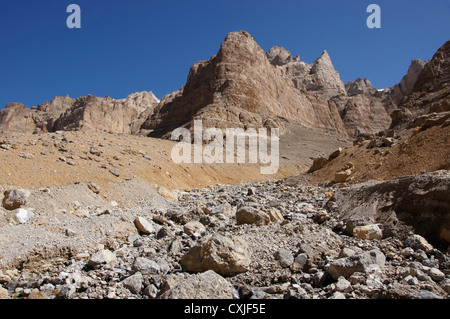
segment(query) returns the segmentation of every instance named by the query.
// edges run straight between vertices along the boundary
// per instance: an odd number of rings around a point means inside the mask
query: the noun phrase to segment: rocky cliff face
[[[33,134],[36,129],[35,121],[33,119],[33,113],[31,109],[20,103],[10,103],[6,105],[5,109],[0,111],[0,134],[8,134],[12,132],[22,132],[26,134]]]
[[[368,79],[360,79],[344,84],[340,78],[339,72],[335,70],[327,50],[311,64],[301,61],[299,57],[292,58],[290,52],[283,48],[278,47],[274,47],[267,54],[269,61],[289,80],[294,83],[296,88],[311,97],[319,97],[338,110],[342,122],[345,128],[347,135],[354,136],[363,133],[368,133],[372,134],[385,130],[389,127],[391,120],[386,105],[389,105],[373,86]]]
[[[280,127],[282,119],[287,119],[291,122],[313,128],[327,130],[337,134],[346,134],[345,129],[335,106],[324,99],[316,96],[309,96],[301,92],[295,87],[293,82],[288,80],[284,74],[273,66],[262,49],[256,42],[251,35],[244,31],[239,31],[228,34],[218,53],[209,60],[196,63],[191,69],[185,86],[178,91],[163,98],[153,114],[144,124],[143,129],[154,130],[153,136],[167,136],[168,132],[179,126],[191,127],[193,119],[201,119],[206,126],[219,128],[232,127]],[[323,72],[320,66],[322,62],[318,62],[317,73]],[[285,59],[280,56],[280,63]]]
[[[450,111],[450,40],[439,49],[433,57],[424,67],[418,76],[411,93],[401,102],[398,109],[392,115],[392,128],[402,128],[415,119],[430,113],[442,113]]]
[[[102,98],[89,95],[85,97],[74,99],[68,96],[62,97],[56,97],[50,102],[47,101],[35,108],[31,109],[20,103],[9,103],[5,109],[0,111],[0,133],[6,135],[29,134],[41,132],[51,132],[61,130],[67,131],[70,130],[100,132],[105,131],[118,133],[133,134],[138,133],[142,124],[148,115],[159,102],[152,92],[141,92],[133,94],[122,100],[116,100],[109,97]]]

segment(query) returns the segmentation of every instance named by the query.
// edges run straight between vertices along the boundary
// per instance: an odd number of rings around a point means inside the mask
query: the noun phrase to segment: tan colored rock
[[[142,217],[137,217],[134,222],[139,231],[145,234],[151,234],[155,232],[156,232],[156,230],[152,223]]]
[[[336,183],[340,183],[348,181],[350,179],[352,172],[352,170],[350,169],[345,169],[347,170],[337,172],[335,175],[333,182]]]
[[[269,214],[261,210],[251,207],[241,207],[236,213],[236,219],[237,225],[246,224],[254,224],[258,226],[261,226],[269,224],[271,222],[271,218]]]
[[[8,292],[7,290],[0,286],[0,299],[4,300],[7,299],[12,299],[9,296]]]
[[[269,215],[271,223],[272,222],[281,222],[285,219],[284,218],[280,211],[277,209],[273,207],[270,207],[267,213]]]
[[[102,265],[106,265],[106,264],[114,266],[117,260],[115,254],[109,250],[103,249],[98,251],[93,255],[91,256],[87,264],[89,268],[94,269],[95,269],[102,266]]]
[[[170,190],[165,187],[162,186],[158,188],[158,194],[167,199],[175,202],[178,201],[178,196],[175,194]]]
[[[373,224],[371,225],[359,226],[355,226],[353,229],[353,236],[359,239],[368,240],[381,240],[383,236],[383,234],[381,229],[377,224]]]
[[[197,221],[193,221],[186,223],[183,227],[184,232],[188,235],[191,236],[199,237],[206,232],[206,230],[205,226],[201,223]]]
[[[214,234],[203,239],[194,247],[189,250],[181,259],[180,263],[184,271],[191,272],[203,272],[208,270],[212,270],[223,276],[233,276],[247,271],[250,261],[250,253],[247,245],[244,240],[236,236],[232,237],[228,237],[218,234]]]
[[[203,273],[189,276],[187,279],[181,280],[174,285],[160,296],[160,299],[233,299],[233,286],[223,277],[211,270],[210,270]]]

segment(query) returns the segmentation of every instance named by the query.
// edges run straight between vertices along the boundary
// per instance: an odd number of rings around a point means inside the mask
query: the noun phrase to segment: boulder
[[[233,299],[233,286],[223,277],[211,270],[209,270],[201,274],[191,275],[186,279],[179,281],[159,297],[161,299]]]
[[[13,210],[17,209],[26,204],[26,200],[25,193],[21,190],[11,189],[13,190],[5,191],[3,201],[2,203],[4,208],[8,210]]]
[[[239,209],[236,213],[236,219],[237,225],[246,224],[254,224],[258,226],[266,225],[270,223],[271,222],[271,218],[269,214],[261,210],[251,207],[248,206],[244,206]]]
[[[330,263],[327,271],[335,281],[340,277],[348,277],[356,272],[360,272],[365,273],[370,265],[374,264],[383,267],[385,264],[386,259],[383,253],[379,249],[375,249],[370,251],[344,258],[337,259]]]
[[[194,247],[189,250],[181,259],[180,263],[184,271],[191,272],[203,272],[208,270],[212,270],[223,276],[233,276],[247,271],[250,263],[250,253],[247,245],[244,240],[237,236],[231,237],[226,237],[219,234],[215,234],[204,238]]]
[[[90,258],[87,265],[89,268],[94,269],[98,268],[104,265],[114,266],[116,264],[117,260],[116,255],[112,252],[108,250],[103,249],[98,251],[93,255]]]
[[[148,235],[156,232],[156,230],[153,224],[146,219],[142,217],[137,217],[134,222],[138,230],[144,234],[146,234]]]
[[[356,238],[366,240],[381,240],[383,236],[383,234],[381,229],[377,224],[373,224],[371,225],[359,226],[355,226],[353,229],[353,236]]]

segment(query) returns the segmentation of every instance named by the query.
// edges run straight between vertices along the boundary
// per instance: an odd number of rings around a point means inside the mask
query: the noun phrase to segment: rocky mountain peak
[[[368,94],[372,95],[376,93],[377,91],[373,86],[369,79],[365,78],[364,79],[360,78],[356,79],[357,80],[347,82],[345,85],[346,90],[348,95],[352,96],[360,94]]]

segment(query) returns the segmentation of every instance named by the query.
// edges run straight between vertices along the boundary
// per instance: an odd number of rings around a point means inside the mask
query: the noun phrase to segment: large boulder
[[[335,281],[340,277],[348,277],[354,273],[359,272],[366,273],[370,265],[377,265],[382,268],[385,265],[386,259],[384,255],[381,251],[375,249],[370,251],[344,258],[337,259],[330,263],[327,271]]]
[[[191,275],[186,279],[178,278],[177,282],[169,289],[162,294],[159,298],[162,299],[233,299],[233,286],[228,281],[218,274],[211,270],[210,270],[203,273],[195,275]]]
[[[208,270],[212,270],[223,276],[233,276],[247,271],[250,263],[250,252],[244,240],[239,237],[228,237],[218,234],[214,234],[203,239],[194,247],[189,250],[181,259],[180,263],[184,271],[191,272],[203,272]]]

